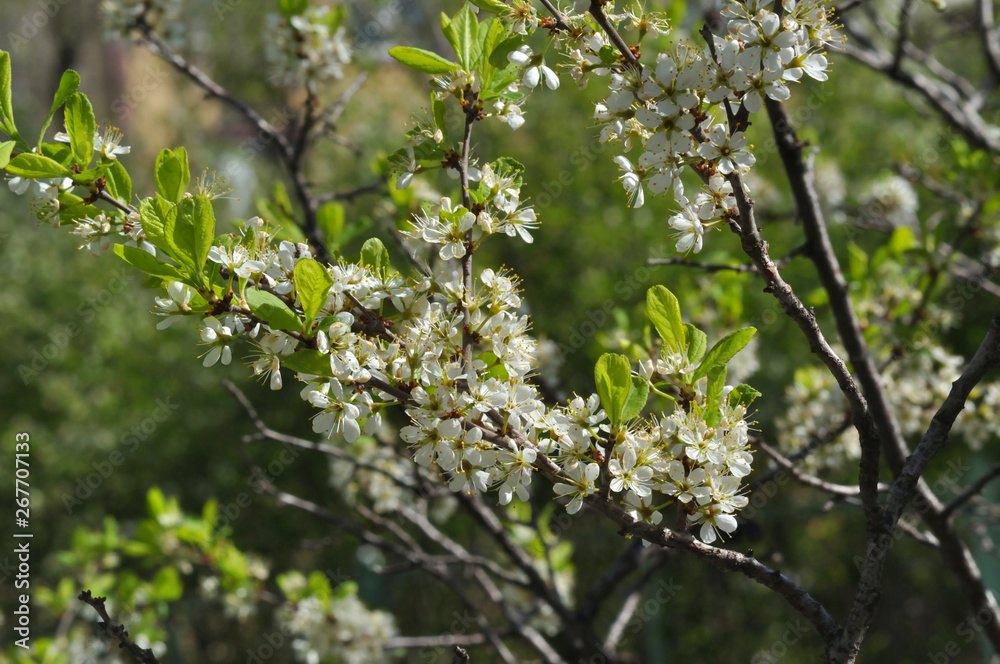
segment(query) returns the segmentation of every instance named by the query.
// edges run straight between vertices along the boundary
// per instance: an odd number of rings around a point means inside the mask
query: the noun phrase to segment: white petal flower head
[[[615,163],[624,171],[623,175],[619,178],[625,190],[629,197],[629,206],[637,209],[643,206],[644,202],[644,193],[642,183],[640,177],[633,167],[630,161],[625,156],[616,156],[614,159]]]

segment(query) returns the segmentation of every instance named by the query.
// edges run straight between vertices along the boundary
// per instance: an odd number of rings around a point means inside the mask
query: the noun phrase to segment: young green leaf
[[[746,409],[757,398],[762,395],[759,391],[749,385],[741,383],[730,392],[727,399],[730,406],[742,405]]]
[[[65,118],[66,128],[69,135],[71,148],[75,161],[83,168],[87,168],[93,158],[94,148],[94,139],[96,132],[96,121],[93,109],[89,100],[83,93],[76,92],[69,96],[65,105]]]
[[[330,356],[315,350],[307,349],[301,349],[289,355],[282,356],[281,360],[281,364],[290,370],[305,374],[320,376],[332,376],[333,374],[330,362]]]
[[[308,0],[279,0],[279,10],[286,19],[304,13],[309,5]]]
[[[689,365],[694,365],[701,361],[707,348],[707,335],[692,324],[686,323],[684,326],[686,339],[688,344],[687,357]]]
[[[476,358],[486,363],[486,373],[490,376],[502,380],[508,380],[510,376],[505,366],[499,359],[497,355],[491,351],[484,351]]]
[[[484,93],[488,94],[498,70],[490,61],[490,57],[494,50],[506,37],[507,29],[503,21],[495,17],[489,24],[488,28],[479,30],[480,40],[479,58],[475,68],[479,73],[481,82],[480,99],[484,99]],[[509,63],[504,63],[504,67],[499,68],[502,70],[509,66]]]
[[[382,274],[387,273],[390,268],[390,258],[387,250],[381,241],[377,238],[371,238],[364,243],[361,252],[361,264],[369,267],[377,273]]]
[[[169,245],[166,241],[165,226],[167,217],[170,211],[175,206],[158,194],[154,197],[144,199],[139,202],[139,211],[144,233],[147,240],[157,248],[169,253]]]
[[[317,221],[324,234],[326,240],[331,249],[335,249],[340,246],[345,223],[345,211],[342,204],[335,202],[330,202],[321,206],[317,212]]]
[[[459,69],[461,65],[450,61],[430,51],[417,48],[400,46],[389,49],[389,55],[407,67],[426,74],[436,75],[449,73]]]
[[[190,173],[186,151],[183,147],[179,147],[174,150],[165,149],[160,152],[156,160],[154,170],[155,179],[159,193],[170,202],[177,203],[181,200],[190,182]]]
[[[120,161],[116,159],[110,162],[105,173],[108,192],[119,201],[127,205],[131,203],[132,191],[132,186],[131,179],[127,171]]]
[[[307,334],[312,335],[312,324],[321,308],[325,305],[333,281],[326,270],[317,261],[309,259],[302,259],[297,262],[294,268],[294,281],[296,290],[304,312]]]
[[[438,99],[432,92],[431,96],[432,106],[432,110],[435,124],[435,128],[441,131],[444,138],[443,143],[448,144],[448,134],[446,118],[446,102],[442,99]]]
[[[722,339],[709,350],[701,364],[695,372],[692,379],[696,380],[707,375],[715,368],[724,366],[741,350],[749,343],[756,331],[752,326],[731,333]]]
[[[442,31],[452,46],[460,63],[466,71],[474,71],[477,67],[480,58],[482,45],[479,38],[479,26],[478,19],[469,4],[465,3],[452,19],[442,13],[441,18]]]
[[[164,236],[169,255],[184,267],[190,276],[194,279],[200,271],[195,265],[195,258],[194,247],[195,243],[194,222],[194,201],[190,199],[184,199],[177,205],[169,209],[164,219]]]
[[[72,172],[66,167],[51,158],[41,155],[30,153],[21,153],[12,159],[6,168],[8,174],[32,179],[39,178],[58,178],[71,176]]]
[[[629,393],[621,415],[621,421],[624,423],[629,421],[640,415],[648,400],[649,385],[645,379],[639,376],[630,376],[631,384]]]
[[[471,3],[483,10],[498,14],[504,14],[509,12],[510,8],[505,4],[497,0],[471,0]]]
[[[13,150],[16,145],[16,141],[12,140],[0,143],[0,169],[6,168],[10,161],[10,156]]]
[[[622,414],[632,388],[631,371],[628,359],[622,355],[606,353],[599,358],[595,368],[595,381],[598,394],[611,422],[612,428],[616,430],[622,423]]]
[[[281,299],[270,293],[252,288],[247,288],[244,297],[250,309],[255,315],[274,329],[290,331],[302,331],[303,327],[298,317]]]
[[[126,262],[149,275],[175,281],[186,281],[183,276],[175,267],[165,264],[150,254],[143,250],[121,244],[114,244],[113,252]]]
[[[183,593],[183,584],[179,573],[175,567],[169,566],[163,566],[157,572],[152,581],[148,599],[153,602],[169,602],[180,598]]]
[[[647,290],[647,314],[656,329],[663,340],[665,348],[669,350],[679,350],[684,348],[685,342],[685,330],[680,311],[679,303],[676,297],[665,287],[660,284]]]
[[[13,137],[16,132],[16,128],[14,124],[12,104],[12,79],[10,59],[9,53],[5,51],[0,51],[0,120],[2,120],[7,134]]]
[[[705,421],[708,426],[716,426],[721,419],[720,405],[724,388],[727,371],[725,365],[713,368],[708,374],[708,380],[705,403],[706,409]]]
[[[59,108],[63,105],[70,96],[75,93],[80,84],[80,77],[78,73],[73,70],[67,70],[62,76],[57,90],[55,94],[52,106],[40,130],[38,142],[40,143],[44,140],[44,136],[54,117]]]

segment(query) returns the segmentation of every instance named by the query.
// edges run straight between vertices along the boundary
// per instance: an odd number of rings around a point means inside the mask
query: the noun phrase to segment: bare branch
[[[119,647],[129,652],[135,660],[143,664],[160,664],[151,649],[138,647],[129,637],[124,624],[116,624],[110,617],[105,607],[106,597],[93,597],[90,590],[83,590],[78,597],[78,599],[94,608],[102,620],[98,625],[109,638],[118,639]]]
[[[989,482],[1000,476],[1000,464],[997,464],[974,483],[957,496],[947,504],[942,512],[943,518],[948,518],[959,508],[975,496],[979,495]]]
[[[796,480],[803,484],[837,496],[859,496],[861,489],[857,486],[850,486],[831,483],[809,474],[800,469],[789,459],[760,439],[756,439],[756,444],[781,467],[788,471]],[[890,486],[879,482],[878,491],[887,491]]]

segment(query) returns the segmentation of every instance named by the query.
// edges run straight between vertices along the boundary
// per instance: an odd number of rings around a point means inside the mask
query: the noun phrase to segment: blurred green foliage
[[[169,644],[168,661],[242,662],[269,626],[268,614],[240,622],[194,599],[194,575],[162,555],[162,539],[187,524],[204,536],[264,557],[275,570],[344,571],[370,606],[393,610],[403,634],[442,633],[459,607],[436,598],[416,573],[382,579],[354,554],[358,541],[254,491],[249,482],[252,464],[267,467],[282,451],[271,443],[243,443],[252,428],[220,379],[227,378],[244,388],[272,428],[308,437],[310,408],[295,397],[254,385],[245,366],[201,368],[193,332],[184,326],[155,331],[151,295],[122,261],[75,251],[75,238],[36,223],[26,204],[4,188],[0,189],[0,318],[5,335],[0,370],[0,455],[12,458],[15,431],[31,434],[33,636],[38,639],[85,635],[96,615],[73,598],[85,587],[127,606],[141,589],[144,609],[127,627]],[[478,127],[475,155],[485,162],[505,155],[525,164],[525,187],[543,222],[533,245],[495,240],[485,245],[479,265],[505,265],[520,276],[537,335],[558,342],[564,353],[559,386],[567,392],[592,393],[594,361],[604,352],[627,349],[627,333],[639,335],[646,289],[662,283],[678,294],[685,318],[708,330],[710,344],[743,324],[757,326],[760,365],[751,382],[765,395],[755,403],[760,434],[770,440],[795,368],[814,362],[802,337],[751,275],[646,266],[646,259],[673,256],[666,232],[670,202],[655,198],[640,210],[628,210],[608,148],[590,127],[592,103],[601,97],[599,83],[578,91],[566,80],[558,93],[536,93],[520,131],[492,122]],[[78,68],[101,123],[110,118],[125,130],[135,191],[152,191],[152,156],[164,146],[187,146],[195,172],[242,163],[226,213],[237,221],[259,213],[279,222],[292,209],[283,175],[239,118],[135,47],[99,43],[95,1],[67,4],[13,55],[17,116],[42,117],[64,67]],[[802,136],[820,149],[816,160],[843,173],[846,207],[856,206],[869,182],[906,161],[997,209],[997,158],[971,151],[914,98],[844,57],[836,57],[830,82],[801,84],[788,104]],[[786,663],[815,661],[822,643],[809,628],[788,642],[796,614],[762,587],[677,554],[658,573],[640,610],[641,629],[626,629],[625,648],[634,648],[644,661],[730,661],[767,650]],[[433,37],[439,3],[402,3],[390,24],[378,24],[379,3],[349,4],[347,25],[357,34],[358,62],[369,78],[347,106],[333,141],[319,144],[311,166],[315,183],[330,191],[348,191],[373,182],[386,156],[399,148],[411,113],[426,113],[425,81],[387,58],[386,49],[396,43],[442,51]],[[858,574],[851,559],[862,550],[862,512],[847,504],[827,506],[821,496],[790,483],[757,504],[756,513],[729,544],[785,571],[842,616]],[[969,611],[937,554],[904,537],[893,550],[880,610],[860,661],[922,662],[949,641]],[[261,74],[260,39],[268,3],[216,3],[188,2],[184,51],[267,117],[284,118],[302,99],[283,99]],[[758,117],[750,133],[759,160],[753,184],[764,234],[777,258],[803,242],[767,123]],[[366,236],[379,234],[402,265],[387,229],[399,226],[414,209],[413,197],[388,185],[326,209],[326,228],[338,234],[345,254],[358,253]],[[843,224],[832,229],[835,248],[859,296],[877,295],[876,260],[920,262],[907,239]],[[593,516],[583,515],[567,530],[580,589],[629,544]],[[316,453],[304,452],[276,475],[275,482],[332,509],[348,509],[329,490],[327,463]],[[945,342],[951,351],[968,358],[977,346],[996,304],[965,306]],[[919,188],[921,219],[940,217],[938,240],[954,233],[956,221],[948,203]],[[983,469],[1000,460],[996,444],[977,453],[954,446],[937,461],[930,475],[956,460]],[[737,239],[727,232],[706,239],[705,262],[742,262]],[[793,260],[782,273],[804,297],[820,286],[808,260]],[[15,0],[0,7],[0,25],[15,26],[36,10],[36,2]],[[658,2],[658,7],[692,30],[703,21],[692,4]],[[1000,587],[1000,568],[994,553],[975,552],[994,588]],[[5,591],[0,606],[8,617],[0,647],[19,663],[8,626],[12,594]],[[197,519],[207,502],[228,515],[222,534],[212,535],[212,518]],[[657,582],[669,579],[681,587],[664,606],[656,601]],[[822,296],[808,298],[829,335],[835,330]],[[916,18],[919,31],[934,31],[934,15],[922,8]],[[459,537],[473,532],[470,522],[459,518],[450,526]],[[953,43],[946,54],[965,69],[962,49]],[[190,563],[217,565],[194,546]],[[455,183],[443,178],[432,185],[454,196]],[[2,473],[0,493],[12,493],[11,473]],[[984,661],[970,648],[954,661]],[[290,661],[290,652],[278,651],[273,661]],[[474,662],[494,661],[483,651]]]

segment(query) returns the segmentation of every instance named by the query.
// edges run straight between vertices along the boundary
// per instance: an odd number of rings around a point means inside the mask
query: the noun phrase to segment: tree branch
[[[109,638],[118,639],[119,647],[129,652],[135,660],[143,664],[160,664],[151,649],[144,649],[135,644],[129,637],[124,624],[116,624],[110,617],[105,607],[106,597],[93,597],[90,590],[84,590],[79,594],[78,599],[94,608],[102,620],[98,625]]]

